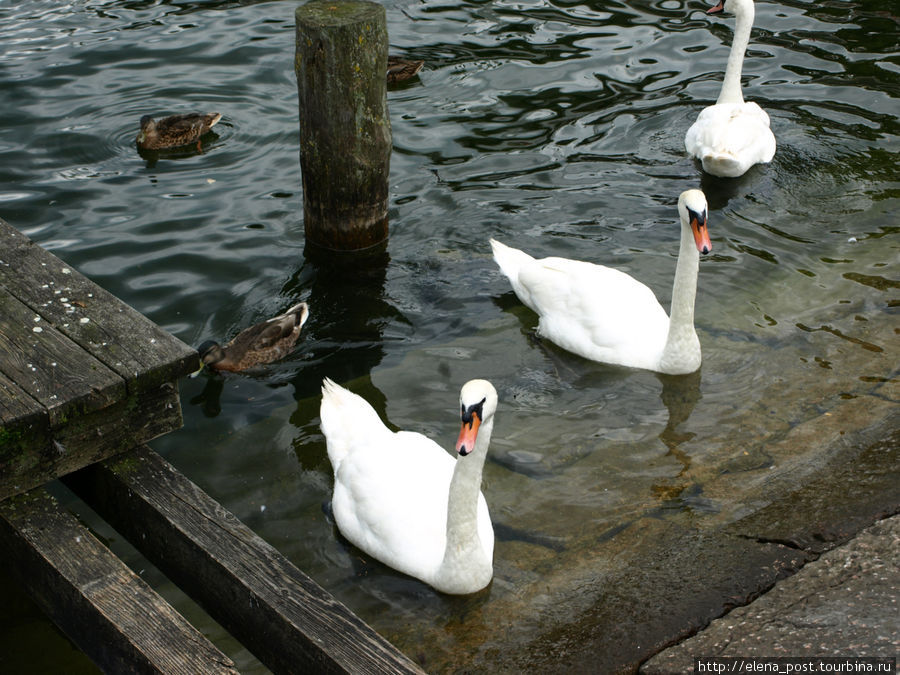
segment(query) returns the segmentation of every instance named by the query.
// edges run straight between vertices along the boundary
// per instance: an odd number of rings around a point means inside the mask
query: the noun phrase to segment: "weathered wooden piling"
[[[298,85],[302,183],[304,198],[304,226],[307,242],[329,249],[344,251],[366,249],[384,242],[389,234],[387,213],[389,166],[392,141],[386,94],[386,75],[388,43],[385,8],[375,2],[355,0],[312,0],[296,10],[296,39],[295,68]]]

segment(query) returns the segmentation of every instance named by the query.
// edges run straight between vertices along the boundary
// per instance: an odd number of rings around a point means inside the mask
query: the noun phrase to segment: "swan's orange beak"
[[[690,220],[690,224],[697,248],[699,252],[706,254],[710,252],[712,247],[708,232],[706,210],[699,214],[693,211],[689,211]]]
[[[715,6],[707,10],[706,14],[712,14],[719,13],[724,11],[724,0],[720,0]]]
[[[460,455],[464,456],[471,452],[474,448],[476,439],[481,422],[479,414],[473,411],[469,421],[463,421],[461,429],[456,445],[456,450]]]

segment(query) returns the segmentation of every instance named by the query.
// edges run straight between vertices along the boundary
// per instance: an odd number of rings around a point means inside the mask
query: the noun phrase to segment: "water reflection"
[[[206,417],[217,417],[221,411],[221,403],[220,399],[224,386],[223,375],[216,373],[207,373],[206,378],[206,382],[202,391],[198,394],[189,400],[190,404],[199,406]]]
[[[308,294],[310,309],[310,331],[309,362],[292,380],[297,400],[318,395],[323,377],[329,377],[340,384],[365,377],[380,364],[384,356],[384,327],[397,321],[407,321],[402,313],[386,299],[385,284],[390,257],[384,245],[368,251],[346,253],[328,251],[307,243],[304,263],[282,286],[282,295]],[[384,397],[373,387],[371,403],[380,414],[385,410]]]
[[[668,417],[665,428],[659,436],[669,450],[682,464],[683,468],[678,475],[682,475],[690,466],[690,458],[678,449],[680,445],[694,438],[695,434],[691,432],[679,432],[678,427],[689,419],[697,404],[702,399],[701,388],[701,369],[693,373],[679,376],[657,374],[662,386],[660,397],[668,412]]]

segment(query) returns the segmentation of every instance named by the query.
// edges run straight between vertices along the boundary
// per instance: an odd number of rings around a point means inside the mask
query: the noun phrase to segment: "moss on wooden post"
[[[386,75],[388,40],[384,7],[374,2],[351,0],[312,0],[296,10],[296,37],[295,70],[298,84],[302,181],[304,198],[304,224],[307,241],[326,248],[345,251],[369,248],[385,241],[388,233],[387,215],[389,164],[392,141],[386,94]]]

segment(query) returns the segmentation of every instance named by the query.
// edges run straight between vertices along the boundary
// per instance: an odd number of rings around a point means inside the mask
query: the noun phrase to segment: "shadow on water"
[[[202,391],[189,400],[190,405],[199,406],[204,416],[210,418],[217,417],[220,413],[222,408],[221,403],[221,395],[224,388],[224,376],[213,373],[205,373],[206,382]]]
[[[664,504],[675,504],[669,508],[684,508],[692,490],[699,493],[700,487],[693,484],[688,474],[691,466],[690,452],[682,448],[695,438],[696,434],[690,431],[679,431],[678,427],[688,420],[701,398],[701,369],[691,374],[679,376],[656,374],[662,385],[660,398],[669,413],[665,428],[658,436],[668,450],[668,454],[678,462],[681,468],[677,473],[654,483],[651,487],[653,494],[662,500]]]
[[[307,291],[310,309],[309,332],[311,361],[292,380],[297,401],[318,394],[323,377],[328,377],[340,383],[367,376],[384,358],[383,328],[391,322],[405,319],[395,306],[385,299],[385,283],[390,257],[385,246],[359,252],[334,252],[307,243],[304,253],[306,262],[283,284],[282,293],[294,297]],[[384,412],[384,396],[373,387],[374,400],[370,401],[377,410]]]
[[[720,211],[726,207],[732,200],[740,198],[753,189],[753,184],[758,182],[761,173],[767,169],[763,166],[756,165],[743,175],[735,178],[723,178],[714,176],[703,171],[699,160],[693,160],[700,176],[700,188],[706,196],[710,212]]]

